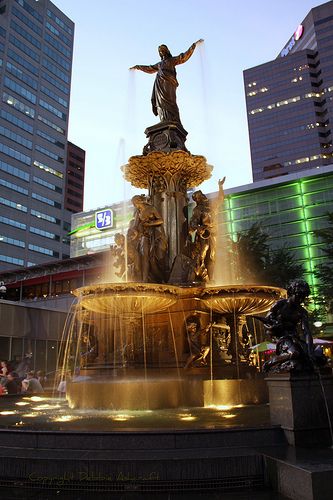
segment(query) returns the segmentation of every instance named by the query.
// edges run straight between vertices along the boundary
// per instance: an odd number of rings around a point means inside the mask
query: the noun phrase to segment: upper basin
[[[217,312],[224,313],[229,313],[246,315],[261,314],[269,310],[276,301],[287,296],[285,289],[276,287],[256,285],[228,285],[224,286],[220,286],[208,287],[204,289],[201,295],[201,299],[205,305]]]

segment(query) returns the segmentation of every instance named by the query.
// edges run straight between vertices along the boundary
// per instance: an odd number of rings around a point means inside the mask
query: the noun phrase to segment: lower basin
[[[17,431],[39,431],[83,432],[88,434],[92,432],[119,432],[177,430],[222,429],[228,429],[236,427],[253,428],[270,425],[269,408],[268,404],[244,405],[214,405],[207,407],[167,409],[155,410],[114,410],[70,409],[66,399],[45,394],[40,396],[14,397],[0,396],[0,429],[8,432],[12,430]],[[58,446],[55,441],[54,447]]]
[[[96,378],[89,380],[68,383],[66,398],[71,409],[107,409],[116,410],[120,409],[133,410],[156,410],[186,407],[190,408],[226,405],[230,406],[266,403],[268,398],[265,380],[255,379],[205,380],[198,377],[180,379],[176,378],[151,378],[111,379],[105,380]]]

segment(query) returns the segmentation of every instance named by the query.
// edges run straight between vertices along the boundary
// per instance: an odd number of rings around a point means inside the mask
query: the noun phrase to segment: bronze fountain
[[[212,168],[203,156],[190,154],[185,145],[187,133],[181,124],[176,98],[177,80],[175,66],[188,61],[200,40],[179,56],[173,57],[165,45],[159,46],[160,62],[150,66],[136,66],[130,68],[156,74],[152,98],[153,113],[160,117],[160,122],[144,130],[148,140],[142,155],[132,156],[122,169],[124,178],[135,187],[146,189],[149,194],[133,196],[134,213],[126,235],[119,234],[111,251],[116,272],[121,282],[96,284],[75,290],[78,301],[75,307],[74,326],[66,348],[67,358],[72,360],[72,371],[80,369],[80,375],[68,385],[67,398],[71,408],[147,408],[152,409],[185,406],[206,406],[210,404],[225,404],[228,393],[229,402],[247,403],[260,401],[260,391],[250,379],[252,391],[239,391],[244,373],[251,370],[244,355],[245,349],[241,334],[245,316],[264,313],[279,299],[285,296],[285,289],[258,285],[218,284],[214,275],[217,241],[217,215],[224,198],[223,187],[224,179],[219,181],[219,195],[212,201],[198,189],[191,195],[195,205],[192,212],[187,190],[196,188],[211,176]]]

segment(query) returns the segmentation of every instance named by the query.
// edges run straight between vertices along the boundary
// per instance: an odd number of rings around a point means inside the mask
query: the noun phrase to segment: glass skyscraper
[[[74,23],[48,0],[0,0],[0,230],[0,271],[17,266],[30,266],[70,256],[68,235],[73,207],[68,201],[68,175],[72,174],[67,166],[67,141],[74,30]],[[82,200],[79,200],[78,210],[82,209]]]
[[[331,164],[333,155],[332,139],[333,111],[333,0],[311,10],[295,31],[274,60],[244,71],[244,81],[246,97],[253,176],[254,181],[290,174]]]

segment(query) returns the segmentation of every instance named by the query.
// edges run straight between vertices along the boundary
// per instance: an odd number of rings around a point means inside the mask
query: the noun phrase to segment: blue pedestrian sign
[[[110,209],[104,209],[106,210],[99,211],[95,213],[95,227],[100,230],[101,230],[114,227],[113,226],[113,211]]]

